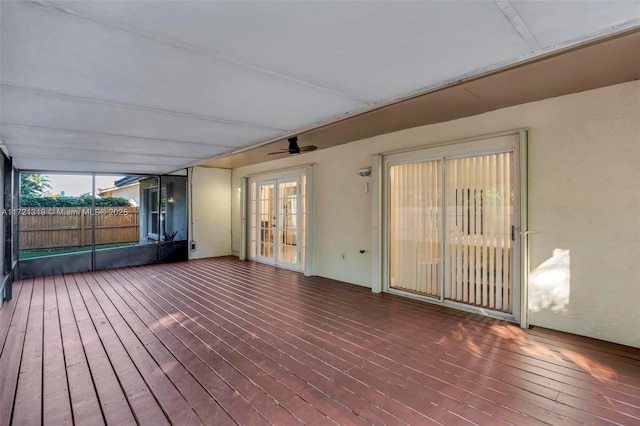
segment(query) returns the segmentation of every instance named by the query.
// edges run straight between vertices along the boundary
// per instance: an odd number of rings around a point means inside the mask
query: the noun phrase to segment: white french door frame
[[[302,234],[302,190],[301,185],[303,180],[301,176],[290,176],[292,177],[279,178],[275,180],[276,184],[275,201],[275,217],[276,217],[274,229],[275,236],[274,240],[278,242],[274,246],[275,261],[278,266],[301,271],[303,269],[302,260],[303,258],[302,253],[303,245],[301,240]],[[295,187],[295,196],[283,193],[283,189]],[[286,260],[293,250],[295,253],[295,262]],[[293,215],[290,210],[295,210]]]
[[[374,230],[373,241],[373,252],[378,254],[379,262],[374,262],[372,291],[376,292],[383,291],[479,313],[519,323],[523,327],[528,327],[528,269],[527,170],[527,129],[519,129],[511,131],[475,137],[399,152],[393,152],[374,156],[374,192],[377,202],[373,203],[372,221]],[[444,269],[441,279],[440,299],[406,292],[391,288],[389,280],[390,276],[390,166],[435,160],[442,161],[442,177],[446,177],[446,160],[499,153],[513,151],[514,205],[515,242],[513,241],[513,289],[511,296],[512,315],[496,311],[488,311],[482,308],[445,299],[445,273]],[[443,266],[447,256],[448,244],[444,244],[446,238],[447,226],[442,226],[440,238],[443,242],[441,256]],[[444,221],[447,200],[446,190],[440,201]]]
[[[256,207],[255,218],[256,222],[255,226],[256,230],[256,260],[264,263],[273,264],[277,264],[277,232],[278,234],[277,223],[278,183],[277,179],[267,179],[256,182]],[[261,188],[267,188],[272,187],[272,193],[266,198],[262,195]],[[267,244],[271,246],[271,256],[265,255],[261,252],[266,249]],[[263,211],[265,204],[270,201],[270,210],[267,212]],[[268,216],[265,227],[264,216]],[[269,241],[265,240],[268,235]]]
[[[252,221],[257,220],[252,211],[252,189],[255,185],[256,191],[260,182],[269,181],[275,181],[275,192],[278,192],[278,184],[297,179],[298,185],[298,239],[301,246],[298,255],[298,264],[279,263],[275,266],[302,272],[307,276],[313,275],[313,246],[315,226],[315,204],[314,175],[315,169],[313,163],[302,167],[280,170],[243,177],[241,189],[242,193],[241,202],[241,237],[240,258],[262,261],[264,260],[258,257],[258,247],[252,248]],[[274,232],[278,237],[277,228]],[[304,233],[300,232],[304,226]],[[279,212],[275,211],[276,215],[279,216]],[[254,257],[250,254],[254,252]]]

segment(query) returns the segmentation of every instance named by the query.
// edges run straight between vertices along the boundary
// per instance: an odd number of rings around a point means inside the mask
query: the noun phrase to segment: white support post
[[[383,217],[382,212],[383,187],[382,183],[383,173],[383,163],[381,155],[374,155],[372,161],[372,189],[371,193],[372,199],[371,235],[372,271],[372,283],[371,287],[373,293],[380,293],[383,288],[383,242],[382,233],[383,229],[382,222]]]

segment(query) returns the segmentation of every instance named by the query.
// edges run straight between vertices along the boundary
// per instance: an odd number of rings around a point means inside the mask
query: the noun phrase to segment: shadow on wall
[[[532,312],[539,312],[545,310],[549,310],[553,312],[565,312],[569,303],[570,295],[570,250],[560,249],[553,250],[553,256],[545,261],[532,271],[529,278],[529,310]]]

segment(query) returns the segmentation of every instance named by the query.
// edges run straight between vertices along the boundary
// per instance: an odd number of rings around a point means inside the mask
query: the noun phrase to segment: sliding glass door
[[[431,297],[439,298],[441,293],[442,269],[442,193],[440,186],[442,182],[442,161],[436,160],[394,165],[389,168],[390,183],[390,286],[395,289],[411,292]]]
[[[515,161],[515,145],[508,143],[518,138],[498,138],[486,153],[477,152],[481,144],[471,145],[469,155],[459,146],[449,152],[444,148],[416,151],[413,155],[405,153],[387,157],[387,173],[386,194],[388,218],[388,277],[387,290],[454,304],[459,304],[510,316],[514,314],[515,293],[518,280],[517,232],[519,223],[517,168]]]
[[[512,257],[512,242],[514,222],[512,168],[513,170],[513,152],[492,154],[446,160],[447,177],[446,181],[447,205],[446,243],[448,271],[445,282],[445,295],[446,299],[494,310],[510,313],[512,308],[511,294],[513,277]]]

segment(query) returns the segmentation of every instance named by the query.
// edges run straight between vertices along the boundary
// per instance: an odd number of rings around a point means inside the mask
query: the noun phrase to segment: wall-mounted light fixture
[[[169,202],[167,203],[174,203],[175,200],[174,199],[172,196],[170,196],[167,201]]]
[[[371,167],[366,167],[368,168],[363,168],[358,170],[358,174],[362,177],[369,177],[371,174]]]
[[[372,171],[371,167],[368,167],[357,170],[360,177],[365,177],[365,178],[370,176]],[[364,186],[364,192],[367,193],[369,192],[369,182],[366,182]]]

